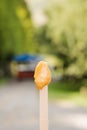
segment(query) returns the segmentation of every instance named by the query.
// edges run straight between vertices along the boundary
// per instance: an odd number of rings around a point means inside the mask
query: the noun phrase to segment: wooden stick
[[[42,61],[40,61],[36,67],[35,69],[35,73],[34,76],[36,85],[39,90],[40,94],[40,130],[48,130],[48,86],[47,86],[51,81],[51,74],[48,66],[46,62]]]
[[[44,88],[40,90],[40,130],[48,130],[48,86],[45,86]]]

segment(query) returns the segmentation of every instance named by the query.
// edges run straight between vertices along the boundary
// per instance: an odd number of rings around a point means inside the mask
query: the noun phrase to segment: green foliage
[[[87,100],[87,80],[85,83],[84,80],[82,81],[79,80],[79,82],[75,81],[64,81],[54,82],[49,85],[49,99],[56,101],[66,102],[70,103],[69,102],[79,106],[87,106],[87,102],[86,104]]]
[[[46,31],[47,27],[46,26],[42,26],[36,29],[36,33],[35,37],[38,43],[38,45],[39,47],[40,45],[40,49],[38,46],[38,50],[38,52],[44,54],[42,53],[47,54],[51,52],[51,50],[49,46],[50,42],[51,43],[50,37],[49,39],[46,35]]]
[[[32,53],[36,52],[37,48],[37,45],[34,39],[35,31],[32,21],[31,16],[30,10],[28,9],[26,4],[24,0],[1,0],[0,3],[0,77],[2,77],[2,75],[9,75],[9,62],[12,58],[13,55],[17,54],[28,53]]]
[[[85,0],[69,0],[53,1],[53,0],[49,3],[51,3],[47,9],[46,12],[46,14],[48,18],[47,28],[46,30],[47,36],[50,40],[51,38],[51,45],[52,51],[54,46],[55,53],[53,50],[53,53],[57,55],[63,62],[63,67],[65,75],[74,75],[78,77],[82,77],[83,75],[87,75],[87,1]]]
[[[35,44],[35,41],[33,40],[34,34],[34,28],[32,23],[30,11],[28,11],[27,7],[24,1],[25,0],[1,0],[0,3],[0,57],[2,57],[2,59],[8,55],[8,53],[14,53],[18,54],[22,53],[26,53],[30,52],[31,53],[35,51],[36,47],[34,44]]]
[[[54,82],[51,84],[54,89],[57,89],[61,91],[70,91],[68,92],[73,91],[79,91],[80,89],[83,85],[84,84],[82,80],[76,80],[73,79],[69,80],[63,80]]]

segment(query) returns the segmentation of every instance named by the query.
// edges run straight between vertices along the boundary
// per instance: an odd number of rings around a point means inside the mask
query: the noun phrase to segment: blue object
[[[27,54],[21,54],[23,55],[14,56],[12,60],[16,61],[17,62],[25,62],[36,61],[40,61],[41,59],[41,57],[35,55]]]

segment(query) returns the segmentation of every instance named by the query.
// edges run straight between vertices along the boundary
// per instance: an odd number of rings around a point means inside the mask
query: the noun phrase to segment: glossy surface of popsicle
[[[37,65],[35,69],[35,73],[34,76],[36,85],[38,89],[41,89],[46,86],[51,82],[51,73],[48,66],[46,62],[42,61],[40,61]]]

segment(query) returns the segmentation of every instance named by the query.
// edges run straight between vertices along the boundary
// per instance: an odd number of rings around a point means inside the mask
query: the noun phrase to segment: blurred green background
[[[48,0],[44,2],[43,6],[37,5],[43,8],[41,9],[43,10],[37,9],[37,15],[36,13],[35,15],[36,10],[31,1],[25,0],[1,0],[0,3],[0,84],[5,82],[8,81],[9,71],[9,67],[8,67],[11,62],[13,56],[20,54],[24,54],[27,53],[37,55],[43,55],[48,63],[54,68],[52,73],[53,81],[50,85],[49,89],[50,97],[63,99],[67,98],[70,99],[70,94],[72,96],[71,97],[75,97],[75,93],[77,100],[81,98],[83,103],[87,98],[87,0]],[[34,18],[37,16],[37,20]],[[40,15],[38,15],[39,12]]]

